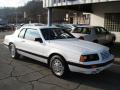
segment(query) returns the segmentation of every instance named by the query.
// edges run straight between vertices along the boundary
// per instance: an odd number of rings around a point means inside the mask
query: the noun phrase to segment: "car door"
[[[45,56],[43,56],[44,45],[45,44],[38,41],[35,41],[35,38],[41,38],[39,30],[31,28],[27,28],[24,36],[23,40],[21,40],[21,50],[20,50],[23,54],[24,55],[31,58],[35,59],[42,62],[47,63],[47,58],[46,60]]]
[[[24,36],[25,40],[26,49],[25,47],[26,51],[28,51],[28,53],[32,55],[34,58],[38,60],[38,58],[40,62],[41,61],[45,63],[47,63],[47,60],[45,60],[45,56],[43,56],[43,52],[45,51],[43,51],[45,46],[44,43],[38,42],[40,41],[35,41],[35,38],[41,38],[40,33],[40,31],[36,29],[29,28],[29,30],[28,28],[25,34],[25,38]]]
[[[15,43],[16,48],[22,50],[24,50],[24,41],[25,43],[24,37],[26,30],[26,28],[22,28],[19,33],[18,36],[18,38],[16,38]]]
[[[102,31],[103,30],[99,27],[94,27],[94,28],[98,42],[99,43],[104,44],[106,41],[105,42],[106,38],[105,40],[106,36],[106,33]]]
[[[112,40],[112,36],[111,35],[105,28],[101,27],[100,27],[102,31],[103,34],[104,32],[105,38],[105,43],[111,42]]]

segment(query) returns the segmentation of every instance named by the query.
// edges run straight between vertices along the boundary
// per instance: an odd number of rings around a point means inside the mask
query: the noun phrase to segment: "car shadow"
[[[111,50],[112,54],[116,57],[114,58],[120,58],[120,42],[117,42],[113,45],[107,45]]]
[[[24,64],[29,64],[27,65],[32,64],[44,66],[48,68],[49,68],[48,64],[43,63],[39,61],[26,57],[21,55],[18,60],[17,58],[16,60],[19,61]]]
[[[88,75],[80,73],[70,72],[69,71],[68,75],[64,78],[63,79],[69,82],[73,82],[79,84],[79,85],[78,87],[82,89],[83,87],[88,88],[87,90],[93,89],[98,90],[102,90],[100,89],[105,90],[120,90],[120,83],[119,85],[120,81],[120,72],[115,72],[111,70],[107,69],[109,70],[106,70],[98,74]],[[46,68],[48,68],[48,65],[45,64],[35,60],[25,57],[21,57],[21,58],[16,60],[29,64],[33,64],[42,66]]]
[[[108,70],[106,70],[98,74],[94,75],[89,75],[78,73],[71,72],[71,74],[67,75],[69,76],[64,79],[72,82],[79,83],[79,87],[82,86],[87,87],[85,88],[89,88],[87,90],[93,89],[98,90],[102,90],[100,89],[105,90],[120,90],[120,83],[119,85],[120,79],[120,73],[112,72]],[[83,87],[79,88],[82,89],[82,88]]]

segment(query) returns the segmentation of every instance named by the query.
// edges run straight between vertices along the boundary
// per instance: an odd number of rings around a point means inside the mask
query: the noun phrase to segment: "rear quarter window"
[[[24,38],[24,37],[26,30],[27,29],[22,29],[19,34],[18,37],[20,38]]]

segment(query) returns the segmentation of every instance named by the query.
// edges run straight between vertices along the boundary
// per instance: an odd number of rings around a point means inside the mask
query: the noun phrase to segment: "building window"
[[[56,3],[56,0],[54,0],[54,3]]]
[[[54,4],[57,3],[65,2],[67,0],[54,0],[53,2]]]
[[[105,28],[110,31],[120,32],[120,13],[106,13],[105,16]]]

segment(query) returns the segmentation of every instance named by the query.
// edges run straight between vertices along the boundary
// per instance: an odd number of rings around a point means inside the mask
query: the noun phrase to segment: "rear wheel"
[[[54,75],[58,77],[64,77],[66,74],[68,70],[68,66],[65,61],[61,56],[57,55],[53,56],[50,60],[50,64],[51,70]]]
[[[14,44],[10,44],[9,47],[10,53],[12,58],[15,59],[19,58],[19,54],[17,52]]]
[[[112,39],[112,44],[116,43],[115,42],[115,38]]]
[[[109,43],[108,43],[110,47],[113,46],[114,46],[115,42],[115,38],[112,38],[112,41]]]

